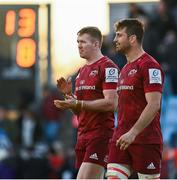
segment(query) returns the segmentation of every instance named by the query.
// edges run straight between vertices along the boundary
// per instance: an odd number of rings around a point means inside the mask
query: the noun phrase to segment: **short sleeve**
[[[162,69],[158,63],[152,62],[146,62],[148,63],[144,63],[141,68],[142,76],[143,76],[143,80],[144,92],[152,92],[157,91],[162,93],[164,81],[164,74],[162,70]]]
[[[102,78],[102,86],[103,90],[110,89],[117,89],[118,77],[119,69],[116,64],[112,63],[114,62],[109,61],[109,62],[103,64],[101,68],[102,68],[101,74]]]

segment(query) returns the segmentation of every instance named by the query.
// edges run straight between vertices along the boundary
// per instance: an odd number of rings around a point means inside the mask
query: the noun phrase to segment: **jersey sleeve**
[[[112,63],[114,62],[109,61],[109,62],[103,64],[101,68],[102,85],[103,90],[113,89],[117,89],[118,77],[119,69],[116,64]]]
[[[143,82],[144,90],[145,94],[147,92],[152,92],[157,91],[162,93],[164,81],[164,74],[162,70],[162,69],[158,63],[152,62],[147,62],[149,63],[144,63],[141,68],[142,75],[143,77]]]

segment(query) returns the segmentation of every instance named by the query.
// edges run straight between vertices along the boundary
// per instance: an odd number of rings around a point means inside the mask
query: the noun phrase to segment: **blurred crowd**
[[[75,177],[77,172],[74,168],[74,149],[73,147],[75,138],[71,139],[75,134],[74,130],[75,126],[72,127],[72,122],[70,116],[67,112],[61,111],[56,108],[53,103],[53,99],[64,99],[55,87],[47,86],[47,85],[43,87],[43,96],[42,100],[40,104],[34,104],[33,99],[27,98],[23,98],[19,106],[18,111],[12,106],[1,106],[0,109],[0,178],[3,179],[21,178],[25,179],[36,178],[53,179],[58,178],[63,179],[65,178],[70,179]],[[72,132],[67,136],[67,129]],[[64,123],[67,123],[67,127],[64,127]],[[72,140],[66,139],[68,138]],[[71,127],[69,125],[70,123]]]
[[[21,102],[18,108],[8,105],[4,106],[0,106],[0,178],[3,179],[22,178],[26,179],[35,178],[51,178],[70,179],[76,177],[77,171],[74,167],[74,162],[75,158],[74,151],[74,145],[76,140],[77,128],[77,118],[68,111],[61,111],[55,108],[53,104],[53,99],[63,99],[63,97],[55,87],[45,85],[43,88],[43,94],[41,102],[38,104],[35,103],[33,98],[27,98],[22,96]],[[142,20],[145,26],[144,49],[151,55],[157,59],[162,66],[166,74],[164,93],[164,101],[170,96],[177,96],[177,11],[177,0],[161,0],[150,13],[137,4],[129,4],[129,13],[126,17],[137,18]],[[165,142],[164,149],[162,167],[162,178],[177,178],[177,132],[173,132],[169,142]],[[113,60],[122,68],[126,62],[126,58],[122,55],[115,52],[113,42],[114,33],[112,33],[104,37],[102,52]],[[162,113],[164,113],[166,109],[162,109]]]

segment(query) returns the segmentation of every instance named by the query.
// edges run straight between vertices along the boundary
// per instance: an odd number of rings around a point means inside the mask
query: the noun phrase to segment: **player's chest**
[[[101,85],[100,75],[100,71],[98,67],[94,67],[96,68],[86,69],[85,69],[79,72],[78,76],[76,78],[76,82],[75,84],[77,88],[83,89],[92,88],[92,89],[96,88],[96,87]]]
[[[139,66],[134,66],[130,68],[128,68],[122,69],[122,70],[119,75],[118,86],[118,87],[122,87],[122,89],[133,89],[142,87],[142,79],[140,71],[138,67]]]

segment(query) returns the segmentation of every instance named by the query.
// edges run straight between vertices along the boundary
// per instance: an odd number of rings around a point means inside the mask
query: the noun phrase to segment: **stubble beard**
[[[127,46],[122,48],[117,48],[116,46],[116,51],[121,54],[123,55],[127,54],[128,50],[129,52],[130,46],[128,44]]]

